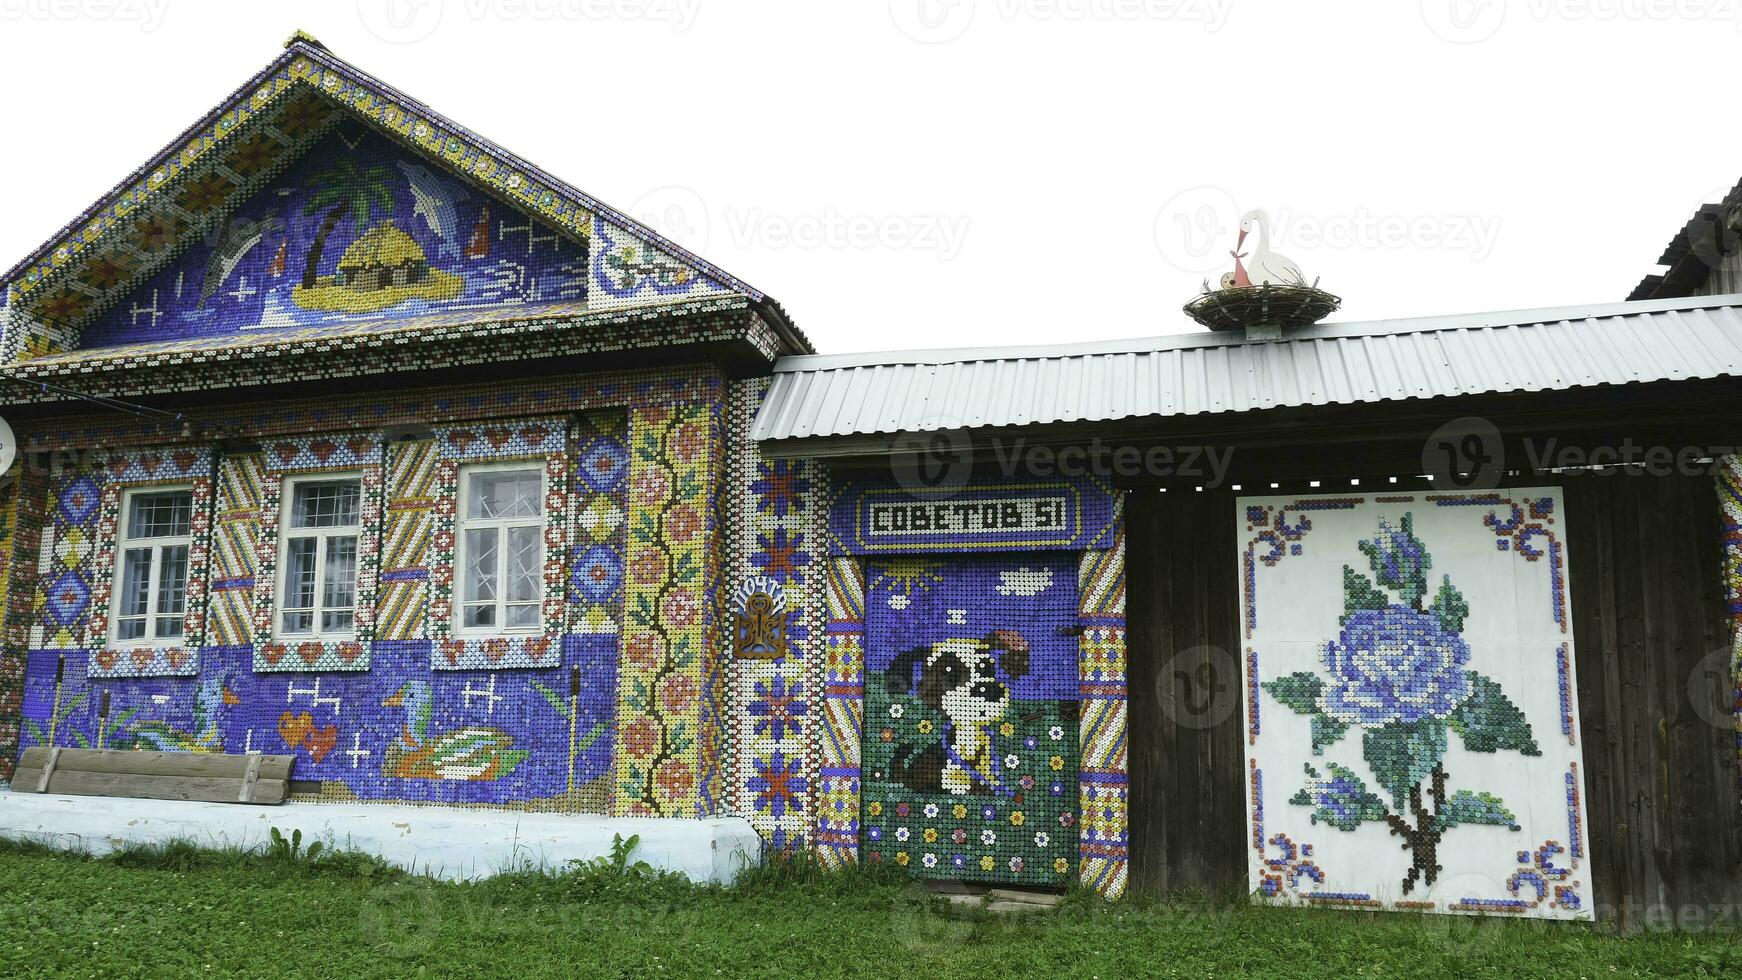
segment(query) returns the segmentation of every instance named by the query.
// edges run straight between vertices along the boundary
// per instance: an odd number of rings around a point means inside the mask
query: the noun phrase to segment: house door
[[[866,559],[866,588],[862,848],[868,861],[893,861],[924,877],[1059,886],[1069,883],[1077,865],[1079,730],[1078,720],[1077,557],[1074,553],[1024,553],[995,556],[939,556]]]

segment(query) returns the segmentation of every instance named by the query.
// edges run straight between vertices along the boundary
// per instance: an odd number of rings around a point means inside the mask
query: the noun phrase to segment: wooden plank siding
[[[1155,893],[1190,891],[1220,894],[1245,890],[1244,744],[1241,725],[1236,539],[1233,493],[1137,490],[1127,496],[1127,560],[1131,889]]]
[[[1571,593],[1594,896],[1600,914],[1625,927],[1666,925],[1665,916],[1711,915],[1725,905],[1742,910],[1742,817],[1730,707],[1729,642],[1722,592],[1720,520],[1713,480],[1706,476],[1643,477],[1616,474],[1564,478]]]

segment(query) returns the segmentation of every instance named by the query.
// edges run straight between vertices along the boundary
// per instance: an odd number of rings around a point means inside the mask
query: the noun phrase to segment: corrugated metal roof
[[[1407,320],[1317,325],[1268,342],[1214,334],[1040,347],[925,351],[788,357],[777,362],[772,387],[753,424],[752,438],[770,440],[1234,412],[1289,406],[1337,405],[1512,391],[1531,391],[1742,375],[1742,294]]]

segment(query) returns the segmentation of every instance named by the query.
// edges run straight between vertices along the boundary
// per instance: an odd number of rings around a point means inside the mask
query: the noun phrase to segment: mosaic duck
[[[528,757],[529,751],[513,748],[513,736],[499,729],[471,725],[432,736],[429,731],[433,710],[432,689],[427,681],[409,680],[381,704],[386,707],[402,708],[406,714],[400,735],[388,747],[385,757],[385,774],[394,778],[463,781],[493,781],[511,773]]]
[[[207,752],[221,752],[225,749],[223,736],[219,726],[220,715],[224,708],[238,704],[240,699],[228,688],[225,676],[214,676],[202,681],[197,690],[190,730],[180,730],[161,720],[148,720],[135,723],[129,735],[135,746],[161,751]]]

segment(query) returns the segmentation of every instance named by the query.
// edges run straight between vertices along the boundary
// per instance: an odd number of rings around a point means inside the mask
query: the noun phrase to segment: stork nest
[[[1265,285],[1207,290],[1183,307],[1184,312],[1201,325],[1217,331],[1236,330],[1265,325],[1275,325],[1285,330],[1310,325],[1323,319],[1340,308],[1341,298],[1314,286],[1265,284]]]

